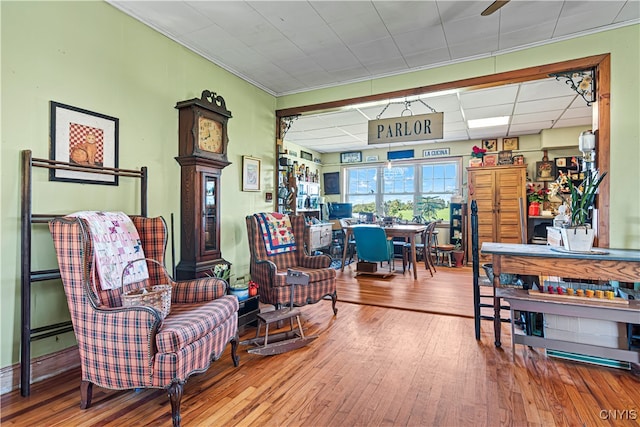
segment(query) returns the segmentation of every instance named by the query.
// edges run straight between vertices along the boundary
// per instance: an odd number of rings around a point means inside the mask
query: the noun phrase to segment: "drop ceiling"
[[[440,0],[402,1],[127,1],[107,0],[110,4],[223,68],[275,96],[279,96],[431,68],[500,54],[628,25],[640,23],[640,0],[622,1],[540,1],[512,0],[492,15],[484,17],[479,14],[493,2]],[[470,92],[443,94],[423,100],[433,109],[445,112],[444,141],[523,135],[554,127],[589,125],[591,121],[591,108],[562,82],[551,79]],[[294,122],[285,139],[322,153],[366,148],[366,121],[379,115],[386,104],[304,116]],[[509,124],[500,128],[468,129],[466,119],[490,117],[497,114],[510,116]],[[414,99],[410,107],[414,115],[432,111]],[[383,117],[391,117],[405,109],[404,104],[391,104]]]

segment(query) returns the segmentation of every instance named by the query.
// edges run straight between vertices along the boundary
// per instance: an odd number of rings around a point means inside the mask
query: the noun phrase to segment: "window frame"
[[[451,203],[450,199],[457,194],[461,195],[463,191],[464,172],[463,167],[463,156],[449,156],[445,157],[397,160],[392,163],[392,167],[399,167],[410,166],[414,168],[414,187],[412,192],[414,209],[413,215],[415,216],[418,201],[425,195],[431,194],[438,195],[449,194],[448,203]],[[427,165],[438,165],[440,164],[455,164],[457,168],[456,184],[457,188],[450,192],[438,192],[424,193],[422,190],[422,166]],[[342,166],[342,175],[344,178],[344,188],[342,202],[349,202],[350,197],[362,196],[364,194],[349,193],[350,180],[349,171],[356,169],[376,169],[376,191],[374,195],[375,210],[376,215],[382,216],[385,196],[397,194],[404,195],[408,193],[384,193],[384,172],[387,167],[387,163],[379,163],[375,164],[363,164]]]

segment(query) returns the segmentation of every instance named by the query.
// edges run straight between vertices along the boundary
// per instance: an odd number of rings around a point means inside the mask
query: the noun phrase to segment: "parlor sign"
[[[370,120],[368,123],[368,144],[385,144],[399,142],[409,142],[426,140],[443,139],[443,112],[438,112],[429,114],[406,116],[386,119]]]

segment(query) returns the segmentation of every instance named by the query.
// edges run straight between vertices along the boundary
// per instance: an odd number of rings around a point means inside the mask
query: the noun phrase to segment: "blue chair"
[[[393,241],[387,237],[384,229],[377,226],[358,226],[353,228],[353,232],[358,260],[362,261],[378,263],[387,262],[389,266],[389,273],[383,274],[386,276],[392,274],[394,255]],[[358,271],[358,273],[368,273],[370,272]]]

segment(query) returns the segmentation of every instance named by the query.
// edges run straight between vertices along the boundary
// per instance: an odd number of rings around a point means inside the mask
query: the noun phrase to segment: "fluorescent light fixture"
[[[467,121],[469,128],[481,128],[492,127],[496,126],[505,125],[509,123],[509,116],[502,116],[498,117],[494,117],[481,119],[471,119]]]

